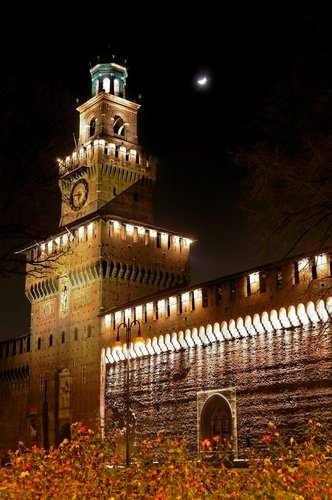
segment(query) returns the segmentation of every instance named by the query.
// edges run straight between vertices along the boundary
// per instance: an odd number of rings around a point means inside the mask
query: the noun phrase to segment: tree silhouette
[[[45,239],[55,232],[59,222],[60,192],[58,186],[58,168],[57,157],[66,155],[73,148],[73,144],[69,145],[68,139],[72,139],[75,108],[75,100],[66,88],[38,70],[38,63],[26,59],[26,54],[15,52],[15,48],[2,46],[1,67],[0,103],[2,118],[0,128],[1,145],[0,152],[0,277],[7,277],[13,274],[25,272],[25,262],[23,256],[17,253],[20,249]],[[41,265],[48,265],[49,257]]]
[[[243,186],[244,195],[242,205],[250,225],[254,243],[261,252],[261,256],[271,255],[275,258],[310,251],[321,251],[332,244],[332,95],[331,84],[332,70],[331,31],[332,17],[326,17],[326,11],[318,7],[308,16],[299,18],[297,34],[290,59],[290,69],[276,84],[264,101],[264,106],[248,130],[248,144],[231,152],[232,160],[246,168],[246,182]]]

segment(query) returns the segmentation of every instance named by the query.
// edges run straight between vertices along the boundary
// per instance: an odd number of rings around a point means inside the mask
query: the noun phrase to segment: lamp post
[[[117,330],[117,335],[115,345],[115,347],[121,347],[122,349],[122,344],[120,340],[120,330],[122,327],[125,328],[126,334],[126,420],[125,427],[126,425],[125,444],[125,460],[126,466],[130,466],[130,354],[131,334],[131,330],[134,325],[138,324],[138,335],[134,342],[141,341],[145,342],[140,336],[140,323],[136,318],[132,321],[128,318],[128,322],[122,322],[118,325]]]

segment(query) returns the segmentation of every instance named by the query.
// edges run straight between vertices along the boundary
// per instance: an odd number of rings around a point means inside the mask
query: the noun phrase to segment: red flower
[[[205,450],[211,450],[211,441],[210,443],[209,439],[204,439],[201,443],[201,445],[204,451]]]
[[[264,443],[268,443],[270,439],[270,435],[266,434],[264,436],[263,434],[262,441]]]
[[[85,434],[87,431],[87,427],[83,425],[81,425],[79,429],[79,431],[81,434]]]

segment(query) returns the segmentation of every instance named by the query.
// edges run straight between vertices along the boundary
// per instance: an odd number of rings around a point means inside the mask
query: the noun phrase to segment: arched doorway
[[[219,394],[214,394],[206,400],[201,412],[200,421],[200,441],[209,440],[213,448],[216,447],[218,442],[219,442],[223,439],[231,438],[233,434],[232,417],[232,413],[231,408],[226,398]]]

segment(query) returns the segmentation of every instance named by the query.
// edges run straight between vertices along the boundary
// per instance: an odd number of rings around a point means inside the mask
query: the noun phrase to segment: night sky
[[[159,159],[155,197],[155,222],[159,226],[184,233],[196,240],[192,248],[191,281],[197,283],[254,267],[269,262],[269,256],[253,245],[250,236],[254,229],[248,226],[245,213],[241,208],[245,195],[245,172],[230,161],[229,152],[251,141],[250,125],[263,105],[264,97],[279,80],[288,78],[297,59],[305,56],[316,36],[315,19],[332,19],[324,3],[299,1],[243,2],[232,1],[232,7],[222,2],[217,10],[207,4],[198,9],[191,4],[180,14],[176,6],[169,3],[157,3],[155,9],[117,5],[96,4],[85,11],[78,3],[75,16],[59,6],[57,11],[45,13],[29,8],[29,22],[23,25],[24,12],[20,11],[20,20],[13,14],[0,36],[2,58],[12,58],[17,72],[29,67],[37,78],[46,82],[55,81],[72,95],[73,110],[90,97],[90,67],[104,54],[115,55],[114,62],[124,63],[128,66],[127,98],[141,104],[138,126],[139,142]],[[13,277],[9,280],[0,280],[1,339],[25,333],[29,328],[29,305],[24,296],[24,283],[22,278]],[[59,151],[59,156],[70,154],[78,133],[78,113],[72,113],[72,120],[63,139],[63,151]],[[199,88],[196,81],[204,73],[208,79],[208,85]],[[3,73],[2,79],[11,76]]]

